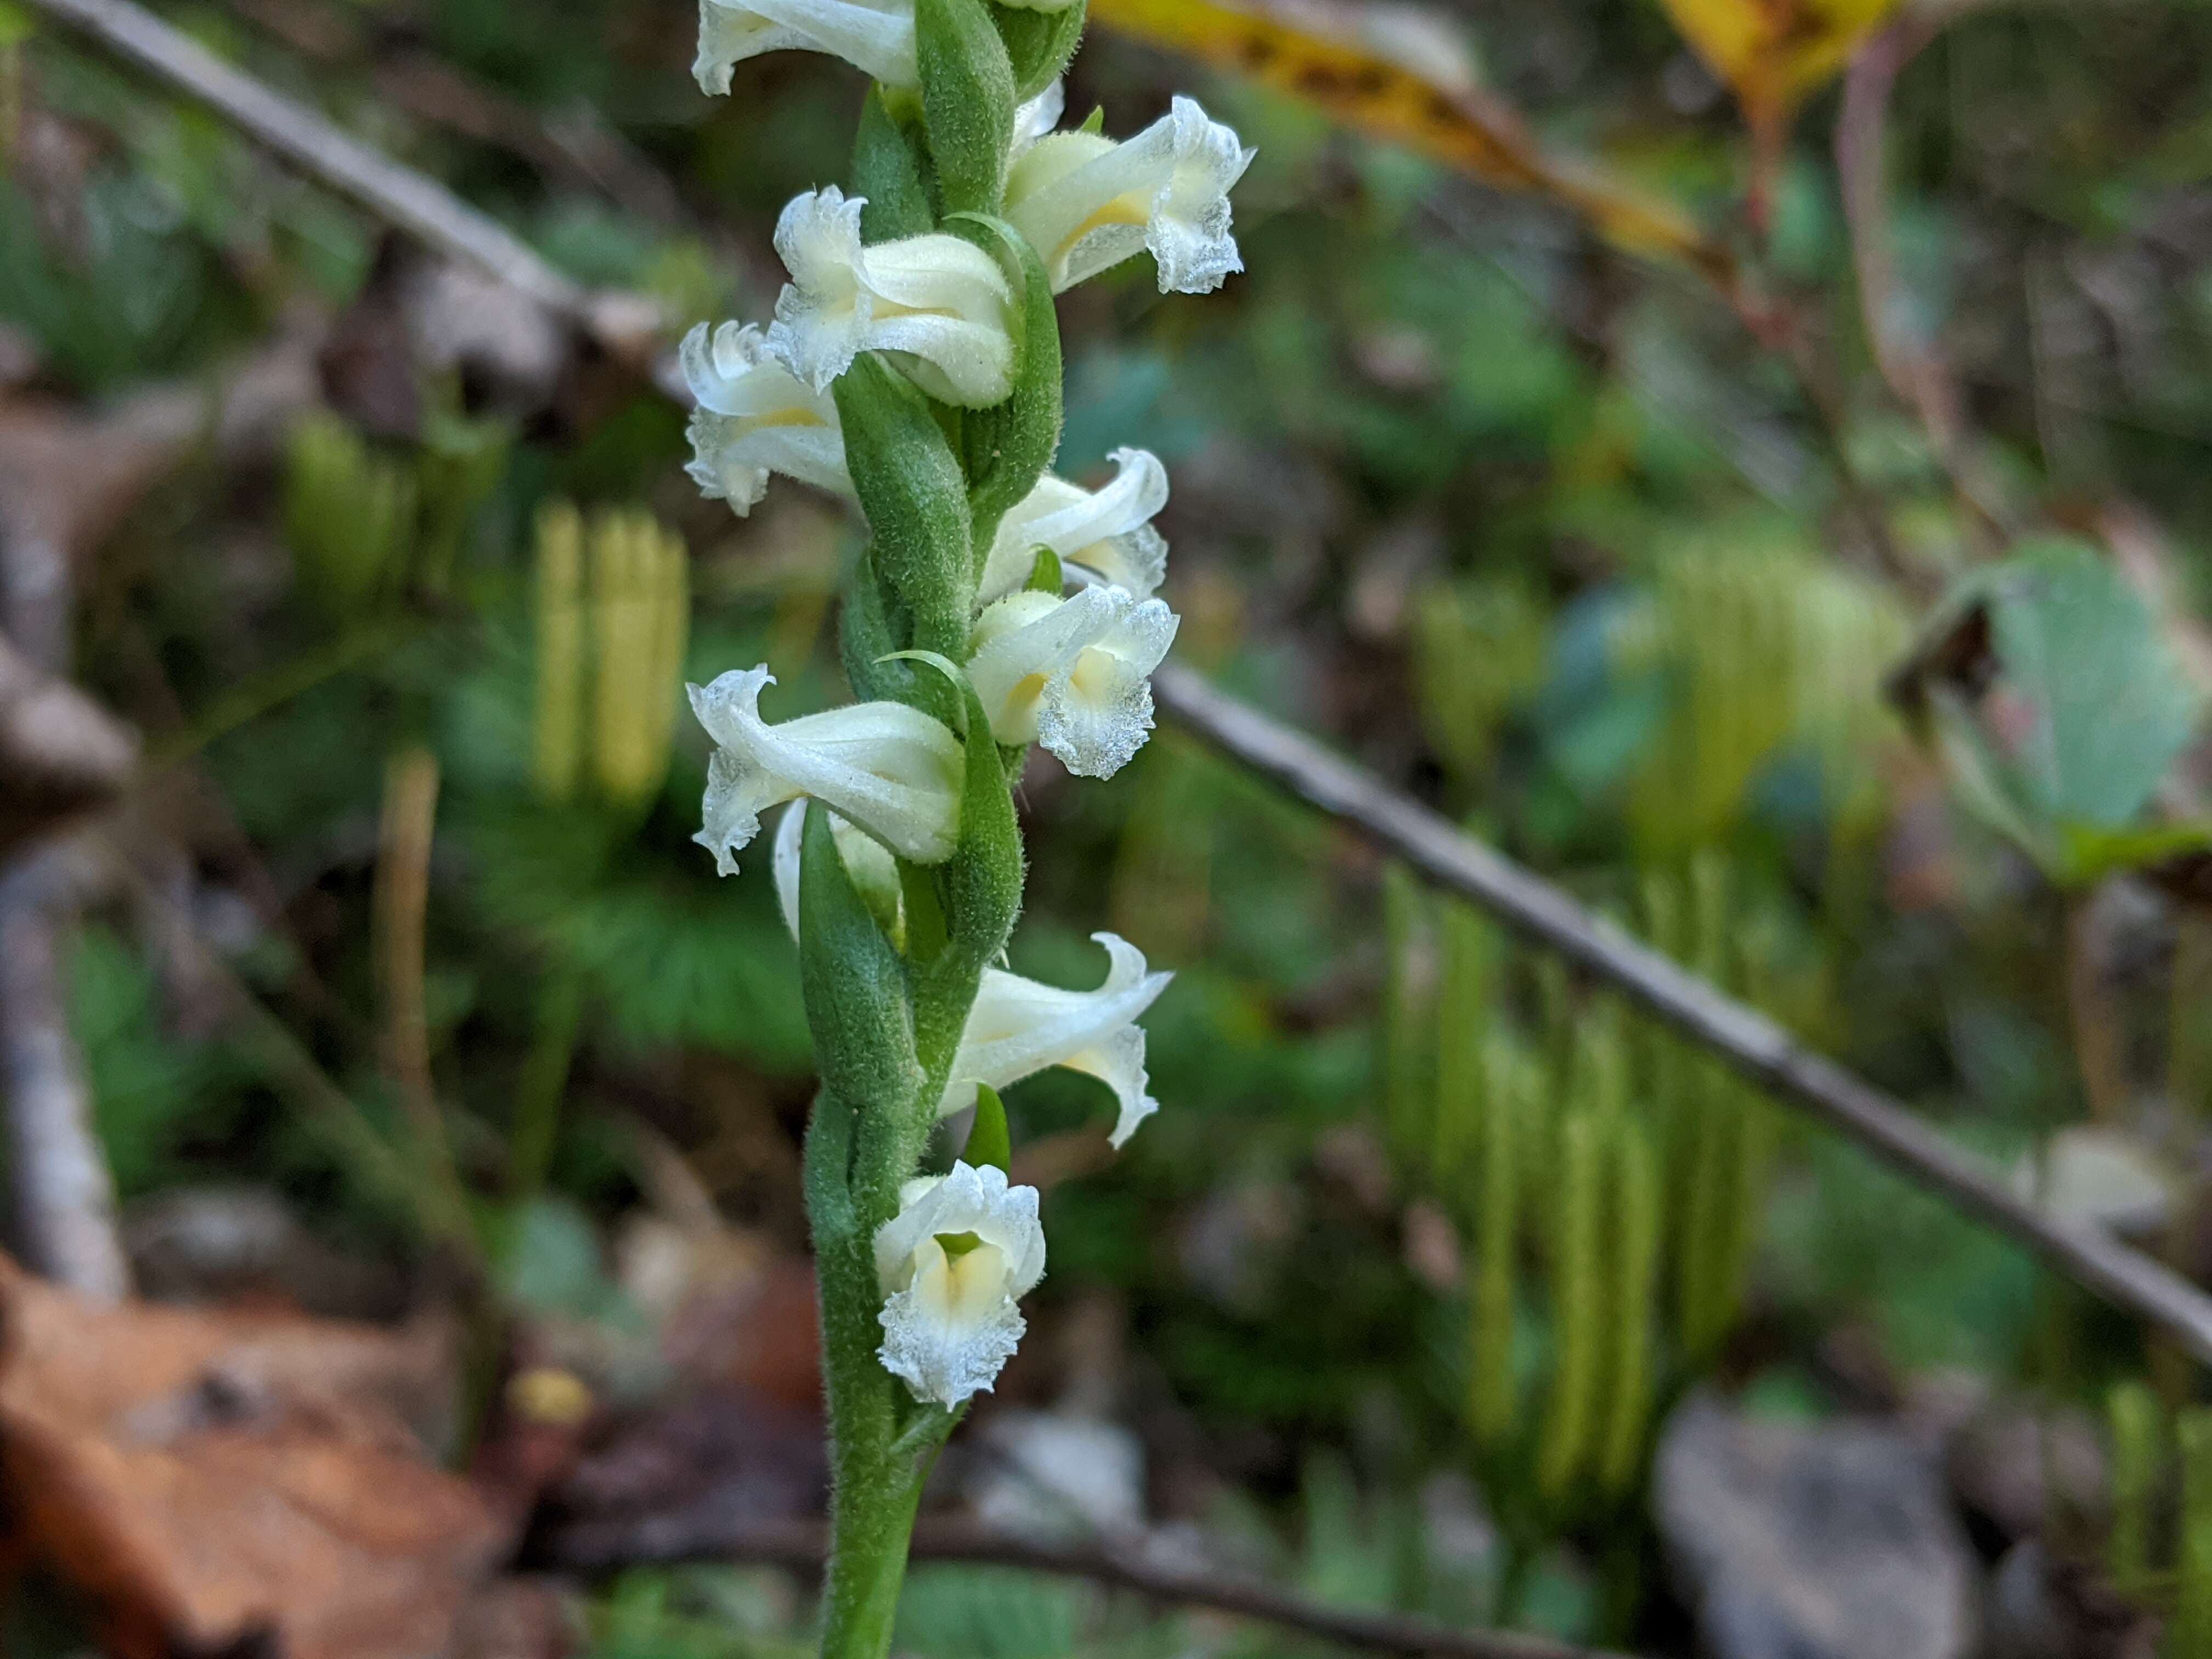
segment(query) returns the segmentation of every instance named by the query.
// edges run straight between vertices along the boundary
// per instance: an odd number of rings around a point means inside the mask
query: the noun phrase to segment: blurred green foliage
[[[1657,946],[1908,1097],[1978,1150],[2011,1162],[2080,1112],[2058,891],[2202,848],[2160,805],[2202,706],[2186,640],[2212,541],[2212,284],[2199,183],[2212,159],[2201,8],[1991,9],[1956,24],[1906,71],[1888,125],[1896,326],[1939,343],[2002,503],[2025,522],[2073,526],[2003,547],[1950,483],[1937,445],[1881,386],[1817,95],[1779,161],[1763,248],[1737,219],[1747,142],[1727,100],[1684,55],[1659,9],[1511,3],[1479,17],[1480,58],[1547,135],[1599,152],[1758,256],[1766,290],[1804,311],[1833,384],[1811,386],[1711,295],[1629,263],[1554,209],[1333,131],[1310,109],[1210,76],[1206,106],[1260,148],[1237,205],[1246,272],[1204,310],[1161,305],[1126,270],[1070,296],[1063,471],[1095,477],[1108,452],[1141,444],[1168,462],[1180,652],[1227,685],[1361,755]],[[1034,872],[1016,969],[1063,984],[1096,969],[1085,934],[1111,926],[1178,979],[1146,1021],[1162,1111],[1110,1168],[1051,1188],[1051,1272],[1033,1318],[1042,1337],[1088,1297],[1120,1309],[1144,1419],[1190,1425],[1208,1489],[1279,1577],[1347,1601],[1628,1638],[1649,1589],[1617,1565],[1644,1550],[1650,1441],[1668,1404],[1701,1378],[1826,1408],[1821,1337],[1841,1323],[1875,1333],[1899,1370],[1965,1364],[2033,1376],[2052,1299],[2013,1249],[1856,1153],[1799,1129],[1711,1061],[1503,939],[1170,729],[1109,790],[1025,786]],[[851,533],[798,491],[741,525],[684,479],[681,418],[651,395],[501,401],[462,376],[432,375],[409,434],[355,411],[299,422],[276,465],[190,468],[87,574],[85,679],[186,759],[222,829],[194,824],[209,932],[248,988],[395,1144],[367,943],[386,755],[425,742],[442,778],[428,920],[434,1070],[512,1299],[622,1318],[599,1234],[638,1200],[638,1121],[696,1152],[730,1126],[789,1141],[809,1091],[793,960],[764,849],[727,883],[692,844],[706,745],[681,714],[674,665],[703,680],[766,660],[783,708],[837,694],[825,613]],[[548,130],[580,121],[671,182],[670,209],[405,116],[374,90],[374,65],[308,63],[216,3],[167,10],[489,207],[582,283],[647,292],[684,319],[766,315],[776,209],[842,167],[859,90],[834,65],[790,53],[746,65],[739,96],[709,106],[685,74],[693,18],[675,4],[567,0],[528,26],[493,0],[339,8],[398,17],[424,46]],[[111,400],[152,379],[210,376],[296,305],[367,307],[376,228],[204,116],[0,9],[0,319],[34,356],[39,394]],[[128,1196],[210,1179],[280,1186],[391,1252],[409,1250],[265,1051],[177,1019],[155,945],[107,916],[79,939],[70,984],[105,1138]],[[953,1568],[916,1574],[901,1639],[919,1655],[1176,1652],[1175,1625],[1085,1591]],[[605,1587],[592,1620],[595,1652],[763,1656],[795,1652],[789,1607],[744,1574],[637,1572]],[[2205,1475],[2202,1430],[2118,1407],[2115,1576],[2160,1595],[2208,1577],[2165,1493]],[[2169,1092],[2201,1123],[2209,1072],[2187,922],[2118,975],[2134,1083],[2157,1121]],[[1967,611],[1986,617],[1994,679],[1938,687],[1923,749],[1885,680]],[[1106,105],[1117,131],[1194,82],[1100,30],[1069,105]],[[1472,1472],[1501,1541],[1476,1568],[1407,1543],[1439,1469]],[[1011,1091],[1018,1162],[1024,1147],[1097,1127],[1095,1086],[1064,1073]],[[2093,539],[2107,503],[2144,503],[2160,527],[2163,608]],[[2112,1337],[2078,1393],[2142,1368],[2133,1334]],[[721,1194],[780,1248],[799,1249],[788,1212]],[[1449,1260],[1413,1261],[1424,1204],[1438,1212]]]

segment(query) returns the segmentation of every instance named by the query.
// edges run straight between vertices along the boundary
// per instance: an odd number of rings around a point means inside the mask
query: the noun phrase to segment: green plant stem
[[[549,975],[540,987],[532,1046],[518,1083],[509,1153],[512,1194],[525,1200],[541,1192],[549,1176],[557,1142],[562,1105],[580,1023],[582,989],[580,975],[565,967]]]
[[[1514,1629],[1519,1626],[1536,1559],[1535,1554],[1526,1539],[1508,1529],[1500,1541],[1500,1564],[1491,1612],[1491,1622],[1500,1629]]]
[[[902,1425],[900,1386],[878,1360],[879,1293],[872,1257],[872,1211],[884,1205],[881,1178],[871,1180],[859,1113],[826,1091],[817,1103],[806,1141],[805,1176],[815,1244],[823,1346],[823,1369],[832,1441],[831,1551],[823,1592],[822,1659],[886,1659],[890,1648],[913,1524],[927,1468],[956,1419],[952,1413],[923,1413]]]

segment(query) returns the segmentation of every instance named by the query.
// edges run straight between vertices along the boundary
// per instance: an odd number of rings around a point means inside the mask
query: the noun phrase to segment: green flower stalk
[[[1021,904],[1025,863],[1012,793],[1031,744],[1045,746],[1075,775],[1109,777],[1144,743],[1153,721],[1149,677],[1170,646],[1177,619],[1157,597],[1167,549],[1150,523],[1167,498],[1165,469],[1143,451],[1116,452],[1117,478],[1095,491],[1049,474],[1062,423],[1056,292],[1140,253],[1154,259],[1163,291],[1207,292],[1239,268],[1227,197],[1251,154],[1188,99],[1139,137],[1118,145],[1087,129],[1058,134],[1059,78],[1083,28],[1082,0],[703,0],[697,76],[709,93],[727,92],[735,64],[763,51],[800,48],[839,55],[870,74],[849,181],[800,195],[781,214],[775,242],[790,276],[769,323],[696,328],[681,354],[694,400],[692,477],[743,517],[781,475],[856,502],[872,534],[843,590],[840,645],[854,703],[787,719],[763,712],[768,667],[736,668],[690,695],[714,743],[700,840],[727,875],[779,807],[770,863],[795,936],[821,1086],[806,1141],[805,1190],[817,1255],[833,1469],[832,1546],[822,1627],[824,1659],[880,1659],[888,1652],[913,1520],[929,1465],[975,1394],[988,1391],[1025,1332],[1019,1301],[1043,1276],[1047,1252],[1036,1189],[1012,1182],[1000,1089],[1051,1066],[1098,1078],[1115,1097],[1116,1147],[1153,1111],[1139,1018],[1169,982],[1123,939],[1101,933],[1109,968],[1095,991],[1041,985],[999,967]],[[921,1169],[937,1123],[973,1110],[967,1154],[940,1176]]]

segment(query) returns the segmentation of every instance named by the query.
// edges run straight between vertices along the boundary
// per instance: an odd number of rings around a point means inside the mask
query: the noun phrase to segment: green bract
[[[966,478],[927,397],[876,356],[864,353],[835,386],[855,489],[875,537],[873,566],[912,613],[913,637],[902,644],[963,656],[969,630],[975,581]]]
[[[1006,46],[981,0],[915,0],[916,42],[929,143],[946,210],[996,212],[1000,205],[1012,147],[1017,94],[1015,77]]]
[[[854,192],[866,200],[860,221],[865,241],[873,244],[926,234],[936,228],[933,171],[925,136],[918,125],[891,112],[882,88],[872,87],[864,102],[853,154]]]
[[[1005,222],[984,215],[960,214],[948,219],[944,228],[983,249],[998,261],[1015,294],[1012,313],[1016,356],[1012,396],[993,409],[967,412],[961,429],[975,536],[975,574],[979,580],[1000,520],[1036,487],[1057,452],[1063,420],[1063,367],[1052,289],[1037,252]]]
[[[1063,72],[1077,49],[1085,21],[1085,6],[1079,2],[1054,12],[994,4],[988,8],[1009,53],[1018,97],[1024,100],[1036,96]]]
[[[827,808],[809,803],[800,869],[799,941],[804,1000],[823,1090],[866,1115],[898,1111],[916,1099],[924,1080],[908,997],[905,966],[851,881],[833,837]]]
[[[1011,1140],[1004,1104],[997,1091],[987,1085],[979,1085],[974,1119],[962,1160],[979,1169],[987,1166],[1011,1171]]]

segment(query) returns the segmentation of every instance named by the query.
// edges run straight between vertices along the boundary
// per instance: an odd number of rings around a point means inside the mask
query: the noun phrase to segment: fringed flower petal
[[[678,355],[696,404],[688,429],[695,456],[686,468],[707,499],[726,500],[741,518],[764,496],[770,474],[786,475],[849,501],[854,496],[835,400],[805,386],[769,353],[764,333],[757,325],[726,323],[712,331],[702,323],[685,336]]]
[[[1049,547],[1063,563],[1089,570],[1140,599],[1152,596],[1164,578],[1168,545],[1150,521],[1165,507],[1169,495],[1168,473],[1158,457],[1147,451],[1125,447],[1111,453],[1117,476],[1104,488],[1092,492],[1048,474],[1024,500],[1007,513],[999,526],[979,586],[978,603],[983,605],[1022,588],[1030,575],[1037,547]]]
[[[879,1286],[887,1299],[878,1318],[884,1333],[879,1359],[921,1400],[952,1407],[991,1387],[1027,1328],[1018,1302],[1042,1279],[1046,1253],[1035,1187],[1011,1186],[1003,1170],[960,1163],[946,1176],[909,1181],[902,1191],[900,1214],[878,1230],[873,1243]]]
[[[701,0],[700,36],[694,74],[702,91],[711,95],[727,95],[736,63],[775,50],[806,50],[842,57],[876,80],[908,88],[919,85],[913,0]]]
[[[1179,621],[1159,599],[1139,601],[1119,586],[1092,586],[1064,599],[1042,592],[1019,592],[989,605],[977,622],[969,673],[1000,744],[1043,743],[1075,775],[1104,778],[1119,770],[1143,744],[1153,723],[1149,676],[1168,653]]]
[[[1143,952],[1111,933],[1091,935],[1109,954],[1109,969],[1103,986],[1087,993],[1049,986],[999,969],[986,969],[956,1054],[949,1085],[939,1104],[939,1116],[948,1116],[974,1103],[979,1085],[1001,1091],[1049,1066],[1065,1066],[1102,1079],[1113,1089],[1119,1109],[1111,1143],[1118,1149],[1158,1104],[1148,1093],[1144,1032],[1134,1023],[1169,986],[1172,974],[1148,972]]]
[[[1161,292],[1208,293],[1243,266],[1233,235],[1229,193],[1253,158],[1231,129],[1211,120],[1194,100],[1177,96],[1168,116],[1121,144],[1083,132],[1056,133],[1034,142],[1015,161],[1008,183],[1006,216],[1039,251],[1058,292],[1145,251],[1154,255]]]

